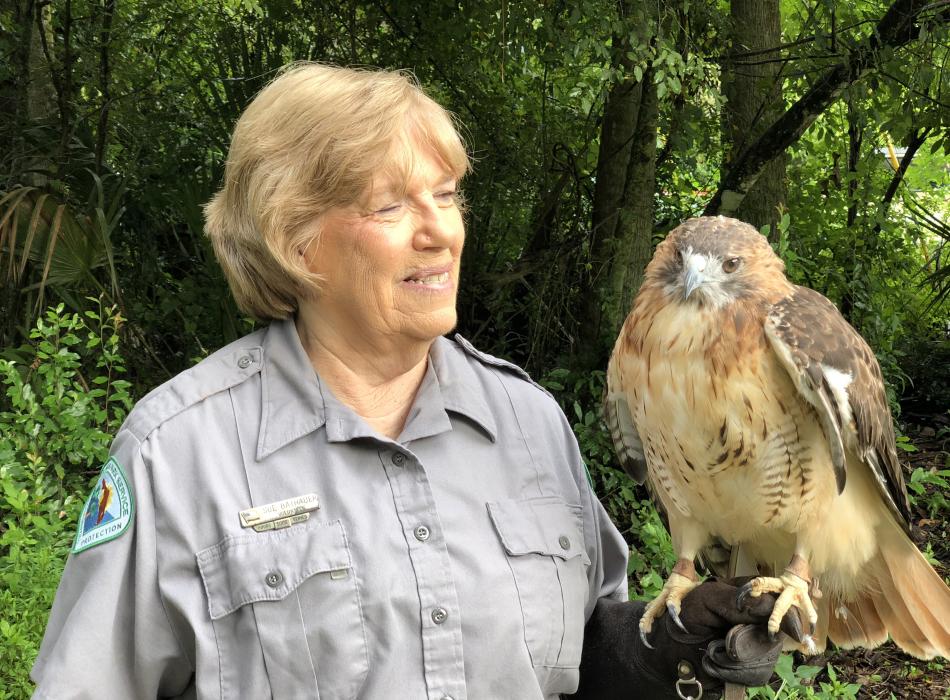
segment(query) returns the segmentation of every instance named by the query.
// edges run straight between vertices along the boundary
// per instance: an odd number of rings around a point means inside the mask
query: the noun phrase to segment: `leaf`
[[[36,305],[37,310],[42,307],[46,283],[49,273],[55,249],[64,210],[65,210],[65,204],[60,204],[57,208],[50,231],[47,247],[47,255],[42,277],[39,284],[39,294]]]

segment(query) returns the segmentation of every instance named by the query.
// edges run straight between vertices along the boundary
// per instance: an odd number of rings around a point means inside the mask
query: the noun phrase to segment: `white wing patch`
[[[850,443],[854,443],[854,431],[849,429],[852,423],[852,413],[848,391],[848,388],[854,379],[851,373],[841,371],[822,363],[820,366],[827,384],[831,391],[838,412],[843,437]],[[857,452],[856,445],[852,444],[848,446]]]
[[[821,364],[823,387],[813,385],[817,378],[810,379],[807,369],[797,365],[791,349],[776,330],[782,318],[773,314],[765,328],[766,336],[773,350],[785,368],[802,397],[816,409],[817,415],[827,440],[835,472],[836,481],[839,493],[844,490],[846,475],[845,439],[852,445],[855,438],[850,428],[851,412],[846,389],[852,380],[851,375]],[[843,402],[846,413],[840,407]],[[849,433],[847,437],[843,436],[842,432]]]

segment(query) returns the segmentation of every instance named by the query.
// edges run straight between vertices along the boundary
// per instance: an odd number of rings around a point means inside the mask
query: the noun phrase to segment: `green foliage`
[[[918,466],[911,474],[910,478],[906,483],[910,500],[912,505],[924,508],[930,517],[934,518],[941,514],[950,513],[950,456],[947,456],[947,469],[926,469]]]
[[[83,315],[65,312],[62,304],[45,312],[30,333],[30,344],[17,352],[25,361],[0,360],[0,385],[3,389],[0,416],[0,592],[0,641],[5,661],[0,670],[0,699],[28,697],[32,691],[27,676],[36,654],[83,501],[97,467],[106,459],[111,440],[132,405],[119,343],[123,319],[116,309],[92,298],[93,307]]]
[[[0,604],[10,605],[0,632],[28,657],[28,624],[42,626],[42,592],[49,590],[78,501],[126,409],[132,387],[151,387],[252,327],[234,306],[203,231],[202,207],[218,188],[233,122],[254,95],[286,62],[303,59],[412,70],[431,95],[460,117],[476,166],[466,182],[468,236],[459,295],[459,329],[481,347],[519,362],[544,379],[571,419],[598,494],[631,545],[630,580],[639,594],[654,594],[673,562],[669,539],[647,493],[618,468],[599,413],[604,374],[579,361],[586,281],[604,274],[590,261],[599,232],[592,225],[605,103],[615,86],[653,80],[659,103],[652,243],[680,221],[703,210],[729,158],[722,128],[724,54],[730,53],[728,4],[667,0],[648,4],[582,0],[572,3],[384,3],[351,1],[321,5],[295,0],[100,2],[76,0],[70,3],[7,3],[0,13],[0,114],[0,356],[12,361],[0,365],[0,476],[4,509],[0,566],[35,602],[10,602],[10,588],[0,589]],[[950,296],[950,248],[947,228],[950,138],[947,92],[947,27],[932,9],[919,24],[920,34],[905,51],[876,51],[875,64],[786,151],[788,195],[773,240],[792,281],[818,289],[840,306],[880,359],[893,413],[908,404],[922,414],[950,406]],[[791,105],[833,63],[868,36],[890,1],[864,3],[780,3],[783,49],[748,57],[782,65],[783,101]],[[932,515],[947,514],[945,472],[940,470],[910,475],[911,497]],[[921,132],[926,137],[889,206],[882,200],[894,173],[882,153]],[[117,352],[120,329],[136,356],[127,373]],[[45,298],[64,305],[31,330]],[[847,166],[851,136],[858,136],[854,169]],[[0,698],[17,687],[0,674]]]
[[[825,669],[816,666],[802,665],[794,668],[791,654],[784,654],[779,660],[776,666],[776,673],[779,679],[774,687],[765,687],[752,689],[747,692],[747,697],[751,699],[776,700],[798,700],[808,698],[819,700],[829,700],[833,698],[843,698],[849,700],[856,700],[861,689],[861,685],[841,682],[833,666],[829,663]],[[819,679],[823,671],[828,680]]]

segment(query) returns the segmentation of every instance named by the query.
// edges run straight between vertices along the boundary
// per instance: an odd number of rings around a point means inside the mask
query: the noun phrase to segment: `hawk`
[[[648,607],[639,627],[645,641],[655,618],[666,610],[677,624],[680,599],[698,582],[693,560],[701,556],[714,567],[724,546],[730,552],[733,572],[745,560],[756,575],[739,596],[779,593],[768,627],[776,635],[783,615],[795,605],[811,628],[804,647],[813,653],[823,648],[828,638],[840,647],[877,646],[890,636],[905,651],[919,658],[950,657],[950,590],[908,537],[909,507],[880,367],[868,345],[824,295],[786,280],[783,263],[754,227],[723,216],[688,219],[659,244],[614,348],[608,368],[604,412],[622,465],[638,482],[646,482],[667,516],[677,562],[660,595]]]

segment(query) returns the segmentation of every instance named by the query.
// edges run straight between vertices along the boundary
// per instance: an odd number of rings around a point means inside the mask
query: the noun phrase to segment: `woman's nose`
[[[448,248],[453,246],[458,238],[462,233],[461,217],[456,206],[440,206],[434,200],[430,199],[416,213],[415,222],[414,243],[416,247],[421,249],[434,247],[441,248]]]

